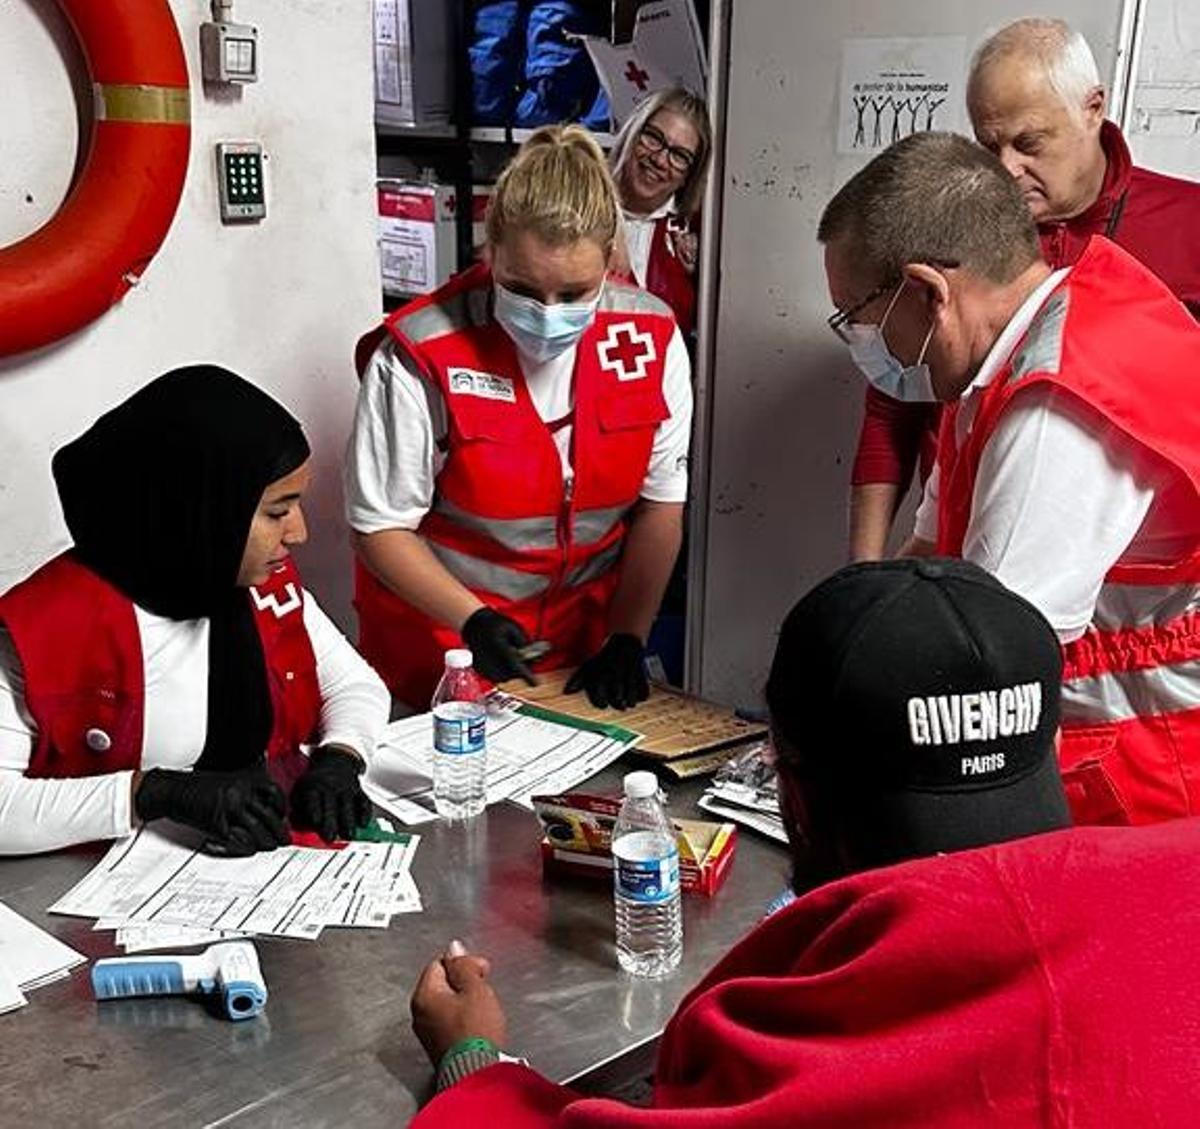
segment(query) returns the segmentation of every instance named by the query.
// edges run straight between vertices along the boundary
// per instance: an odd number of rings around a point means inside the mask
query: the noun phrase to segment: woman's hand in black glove
[[[522,627],[515,621],[487,606],[476,610],[466,621],[460,631],[464,642],[471,651],[475,670],[490,681],[500,683],[519,676],[532,686],[537,684],[537,680],[520,654],[521,649],[531,642]]]
[[[643,664],[644,648],[639,638],[632,634],[621,633],[610,636],[598,652],[583,663],[572,676],[565,687],[567,694],[584,690],[593,706],[600,708],[614,707],[618,709],[630,708],[649,698],[649,685]]]
[[[288,844],[290,839],[284,819],[286,808],[284,795],[261,765],[253,769],[236,772],[150,770],[141,775],[134,798],[136,814],[144,821],[168,818],[205,832],[209,842],[219,853],[242,856]]]
[[[290,801],[291,822],[295,827],[315,830],[326,842],[351,838],[355,829],[369,824],[373,811],[372,804],[363,791],[359,779],[364,767],[363,763],[353,751],[333,746],[316,749],[311,755],[309,767],[293,786]]]

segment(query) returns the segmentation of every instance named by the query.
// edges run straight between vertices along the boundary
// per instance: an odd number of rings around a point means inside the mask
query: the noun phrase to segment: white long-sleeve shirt
[[[1047,383],[1018,392],[1005,409],[982,452],[962,554],[1040,608],[1063,643],[1080,637],[1089,625],[1105,574],[1118,560],[1148,562],[1174,559],[1181,544],[1190,544],[1191,531],[1173,527],[1168,515],[1180,508],[1156,503],[1181,486],[1165,465],[1082,400]],[[1039,309],[1068,271],[1053,272],[1029,297],[1005,327],[959,404],[955,437],[960,448],[968,436],[984,392],[1028,330]],[[936,468],[927,481],[913,531],[920,539],[936,542],[940,477]]]
[[[0,854],[22,854],[53,850],[76,843],[118,837],[132,831],[131,772],[123,771],[99,776],[59,779],[25,777],[36,740],[36,727],[24,704],[24,676],[9,635],[0,628]],[[186,769],[196,764],[206,739],[209,620],[176,621],[154,615],[134,605],[142,646],[145,687],[142,768]],[[348,642],[309,593],[305,592],[303,619],[314,651],[321,702],[316,744],[339,744],[353,749],[368,761],[388,718],[391,699],[381,679]]]

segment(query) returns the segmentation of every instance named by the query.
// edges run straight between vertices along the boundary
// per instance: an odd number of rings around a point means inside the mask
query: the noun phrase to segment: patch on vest
[[[448,369],[448,387],[451,394],[469,395],[492,400],[514,403],[516,399],[514,381],[510,378],[467,368],[452,367]]]
[[[630,381],[646,378],[650,364],[658,358],[653,337],[649,332],[640,332],[634,322],[623,322],[611,326],[604,340],[597,345],[600,367],[606,371],[614,372],[620,381]]]
[[[277,594],[272,592],[262,596],[256,587],[250,586],[250,592],[258,611],[270,609],[278,620],[301,607],[301,598],[296,586],[293,582],[289,582],[285,585],[284,592],[287,598],[281,602]]]

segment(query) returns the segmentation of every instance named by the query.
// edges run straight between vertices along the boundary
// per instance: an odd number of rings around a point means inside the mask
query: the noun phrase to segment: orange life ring
[[[32,235],[0,251],[0,358],[39,347],[72,333],[101,315],[136,282],[165,238],[177,208],[186,174],[190,142],[189,78],[182,46],[167,0],[60,0],[60,5],[76,32],[86,60],[94,96],[95,112],[89,150],[77,182],[54,218]]]

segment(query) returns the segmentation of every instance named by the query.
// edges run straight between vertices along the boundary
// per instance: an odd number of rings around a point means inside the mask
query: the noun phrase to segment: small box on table
[[[534,808],[544,830],[540,846],[544,872],[549,875],[578,875],[605,878],[612,873],[611,832],[621,806],[620,798],[577,793],[532,797]],[[677,835],[680,858],[680,883],[683,891],[711,896],[719,889],[728,873],[736,849],[737,829],[734,824],[672,818]]]

